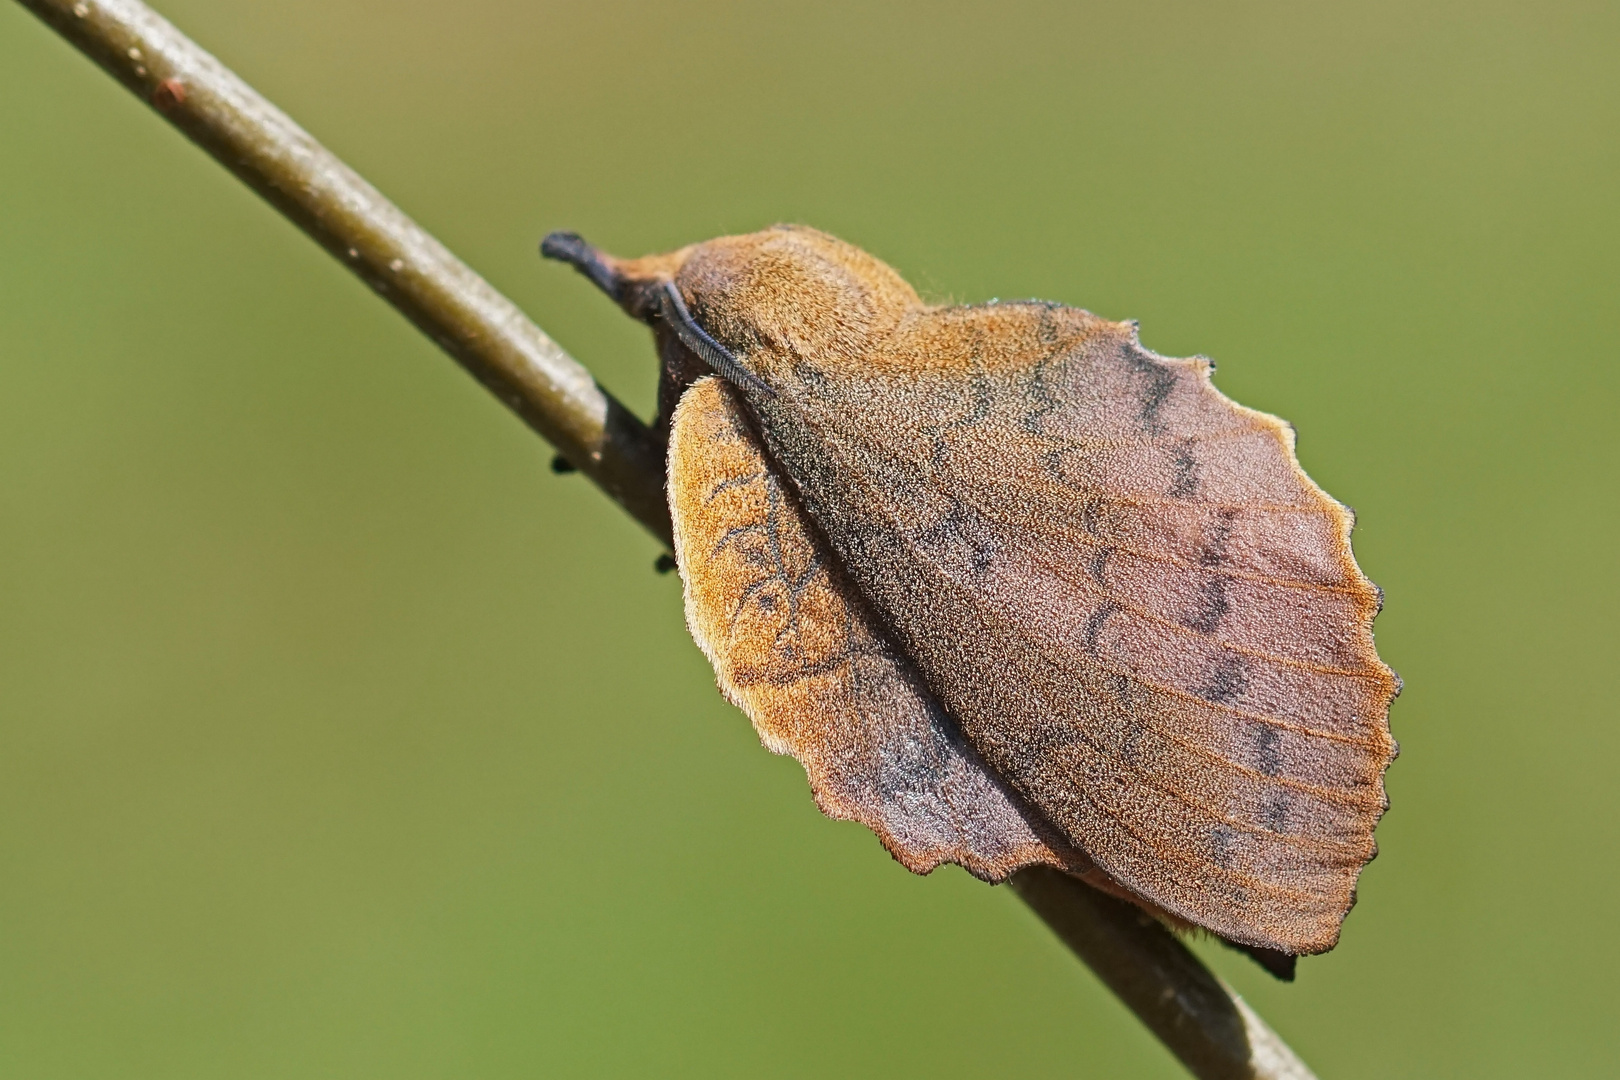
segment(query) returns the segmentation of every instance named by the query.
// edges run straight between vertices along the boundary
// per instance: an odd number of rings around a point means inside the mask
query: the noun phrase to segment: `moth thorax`
[[[780,227],[755,236],[722,238],[694,248],[676,279],[697,320],[717,340],[752,365],[770,368],[776,364],[854,359],[865,352],[874,338],[890,333],[908,309],[921,305],[914,291],[888,266],[854,247],[811,229]]]

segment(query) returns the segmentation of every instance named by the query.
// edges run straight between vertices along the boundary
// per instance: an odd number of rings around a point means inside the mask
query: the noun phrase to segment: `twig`
[[[659,538],[669,542],[670,528],[662,481],[662,451],[643,424],[600,388],[589,373],[508,300],[270,102],[144,4],[122,0],[22,0],[24,5],[155,109],[307,233],[423,331]]]
[[[663,490],[662,450],[645,425],[597,386],[592,377],[516,307],[272,104],[138,0],[18,0],[286,215],[423,331],[656,536],[668,543],[671,528]],[[1262,1020],[1161,925],[1137,910],[1056,871],[1032,868],[1014,876],[1012,887],[1197,1076],[1206,1080],[1311,1080],[1312,1074]]]
[[[1011,887],[1198,1078],[1265,1078],[1269,1080],[1314,1080],[1314,1074],[1236,993],[1217,977],[1158,921],[1128,902],[1118,900],[1050,867],[1031,867],[1013,876]]]

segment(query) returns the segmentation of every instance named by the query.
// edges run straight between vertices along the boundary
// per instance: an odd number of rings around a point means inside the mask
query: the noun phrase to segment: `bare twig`
[[[591,375],[510,302],[272,104],[138,0],[18,0],[291,219],[416,325],[660,539],[669,542],[670,526],[663,490],[662,449],[643,424],[597,386]],[[1050,869],[1030,869],[1015,876],[1011,886],[1197,1076],[1211,1080],[1310,1080],[1312,1074],[1262,1020],[1161,925],[1132,907]]]
[[[596,385],[591,375],[509,301],[265,98],[144,4],[122,0],[22,0],[27,7],[271,203],[423,331],[659,538],[669,542],[670,528],[662,481],[662,451],[643,424]]]
[[[1050,867],[1031,867],[1015,875],[1010,885],[1030,906],[1196,1076],[1204,1078],[1266,1078],[1270,1080],[1314,1080],[1311,1071],[1250,1007],[1156,920],[1128,902],[1118,900]]]

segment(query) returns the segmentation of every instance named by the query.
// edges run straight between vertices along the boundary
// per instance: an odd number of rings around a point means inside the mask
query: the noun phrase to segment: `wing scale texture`
[[[1134,328],[1050,304],[1012,304],[912,311],[858,368],[777,383],[777,397],[755,403],[764,437],[855,582],[975,748],[996,771],[1114,879],[1171,912],[1239,942],[1301,954],[1332,947],[1362,866],[1375,854],[1371,831],[1386,805],[1381,776],[1394,752],[1385,717],[1397,684],[1374,650],[1370,625],[1381,601],[1350,555],[1351,514],[1308,479],[1294,459],[1292,429],[1273,417],[1237,406],[1213,389],[1206,360],[1164,360],[1139,346]]]
[[[1025,817],[1016,796],[988,769],[924,688],[912,665],[887,641],[798,503],[792,487],[768,461],[735,390],[710,377],[688,389],[676,410],[670,440],[669,489],[690,630],[715,667],[722,691],[750,717],[767,748],[795,756],[805,766],[818,806],[830,817],[859,821],[873,829],[897,860],[919,874],[953,861],[985,880],[998,881],[1022,866],[1042,863],[1085,874],[1092,865],[1038,818]]]
[[[680,399],[671,434],[670,493],[690,625],[728,696],[746,710],[770,747],[798,755],[826,812],[866,822],[911,869],[954,860],[992,881],[1028,862],[1050,862],[1127,892],[1146,907],[1248,945],[1297,955],[1334,945],[1385,805],[1383,774],[1395,751],[1386,716],[1399,682],[1375,653],[1371,628],[1381,597],[1355,564],[1349,541],[1353,517],[1300,470],[1289,425],[1229,401],[1212,386],[1208,361],[1165,359],[1141,347],[1134,327],[1047,302],[931,308],[890,268],[861,250],[808,228],[780,227],[637,260],[615,260],[584,246],[568,255],[657,333],[666,368],[660,401]],[[706,364],[682,343],[703,340],[734,384],[691,380]]]

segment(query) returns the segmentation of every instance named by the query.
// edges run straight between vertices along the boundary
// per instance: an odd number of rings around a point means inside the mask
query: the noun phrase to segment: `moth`
[[[541,251],[572,264],[653,333],[661,363],[658,427],[668,442],[667,486],[688,625],[727,698],[747,713],[767,748],[799,759],[823,813],[868,825],[901,865],[923,874],[948,861],[991,883],[1033,864],[1056,866],[1181,928],[1202,927],[1288,976],[1295,956],[1333,948],[1387,803],[1382,776],[1397,752],[1386,718],[1400,682],[1376,653],[1371,626],[1383,599],[1351,554],[1352,514],[1302,472],[1290,424],[1234,403],[1213,387],[1208,359],[1166,359],[1142,347],[1136,327],[1048,301],[929,306],[892,268],[858,248],[809,227],[781,226],[638,259],[614,259],[567,232],[549,235]]]

